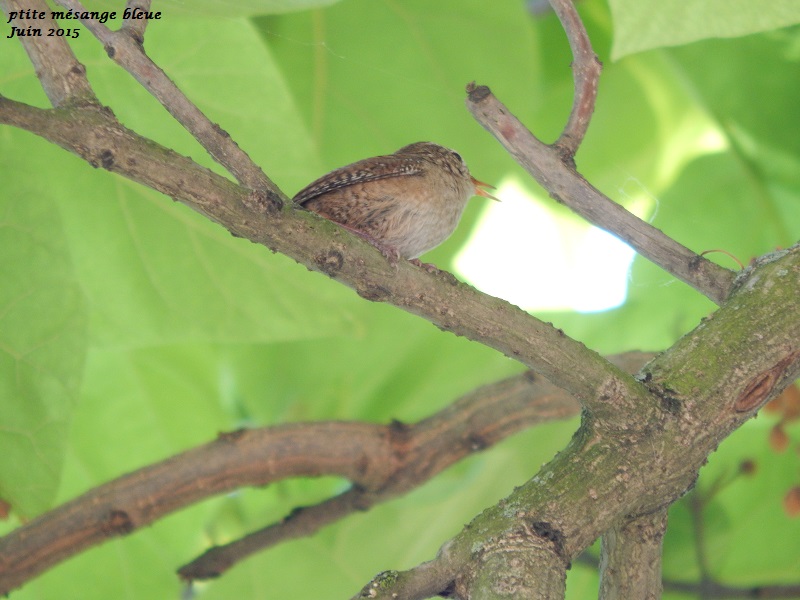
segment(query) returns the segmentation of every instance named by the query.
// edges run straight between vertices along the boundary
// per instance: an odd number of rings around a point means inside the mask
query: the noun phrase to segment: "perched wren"
[[[480,187],[492,187],[473,178],[461,156],[454,151],[430,142],[417,142],[404,147],[390,155],[368,158],[332,171],[304,188],[294,197],[293,202],[346,227],[371,242],[393,263],[401,256],[419,265],[418,256],[442,243],[455,229],[469,198],[477,195],[498,200]]]

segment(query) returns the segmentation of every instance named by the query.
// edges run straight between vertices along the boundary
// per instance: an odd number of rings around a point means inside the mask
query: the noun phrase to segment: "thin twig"
[[[594,110],[598,86],[598,82],[602,66],[593,50],[590,39],[574,5],[574,0],[550,0],[550,4],[561,22],[567,36],[573,56],[572,66],[575,92],[572,109],[567,123],[562,133],[553,146],[560,150],[563,157],[571,159],[577,151],[587,131]]]
[[[285,519],[226,544],[212,547],[189,563],[179,568],[178,573],[183,580],[193,581],[217,578],[239,562],[256,553],[291,539],[311,536],[326,526],[342,519],[356,512],[367,510],[377,502],[376,495],[357,488],[352,488],[337,496],[327,499],[315,505],[296,509]]]
[[[729,600],[738,598],[767,600],[776,599],[784,599],[797,600],[800,596],[800,584],[737,586],[731,586],[713,582],[696,583],[665,580],[663,586],[665,591],[680,592],[707,600]]]
[[[708,555],[706,551],[705,534],[705,521],[704,517],[705,503],[705,497],[695,489],[688,496],[687,502],[690,510],[690,515],[693,533],[693,539],[695,548],[696,558],[700,579],[699,585],[701,589],[712,583],[711,571],[708,562]]]

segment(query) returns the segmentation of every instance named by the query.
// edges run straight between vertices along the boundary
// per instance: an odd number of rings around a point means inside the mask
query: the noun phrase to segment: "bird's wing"
[[[421,176],[424,171],[424,161],[412,156],[387,155],[370,158],[336,169],[313,182],[297,193],[293,200],[295,204],[302,205],[311,200],[329,192],[355,184],[387,178],[407,176]]]

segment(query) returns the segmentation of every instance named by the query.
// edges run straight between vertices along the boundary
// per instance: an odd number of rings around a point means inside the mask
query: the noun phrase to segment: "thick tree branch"
[[[667,524],[667,510],[660,510],[654,513],[624,520],[613,527],[603,535],[600,565],[601,582],[599,600],[607,600],[623,598],[635,598],[645,600],[657,600],[661,598],[662,584],[661,570],[662,550],[662,543]]]
[[[542,143],[495,97],[487,87],[470,84],[468,91],[467,107],[479,123],[495,136],[512,155],[556,201],[564,204],[593,224],[612,233],[629,244],[639,253],[719,304],[725,299],[730,291],[735,274],[694,253],[608,198],[581,177],[557,150]]]
[[[140,182],[175,199],[181,199],[199,212],[218,222],[238,218],[251,211],[275,211],[281,203],[281,196],[259,196],[197,164],[190,159],[139,136],[119,123],[108,109],[96,105],[47,110],[32,107],[0,96],[0,122],[21,128],[41,136],[86,160],[91,166],[123,174],[134,181]]]
[[[459,573],[439,591],[461,589],[460,598],[473,597],[474,565],[495,549],[496,541],[529,533],[540,540],[517,544],[517,550],[530,546],[538,554],[549,547],[549,561],[530,563],[535,572],[527,575],[518,594],[508,590],[505,597],[546,597],[556,574],[539,565],[566,564],[622,519],[661,512],[691,486],[710,452],[730,433],[800,375],[800,246],[763,258],[745,270],[734,293],[720,309],[643,369],[642,378],[659,399],[660,411],[658,418],[641,419],[638,430],[599,422],[589,413],[569,446],[535,476],[494,507],[485,510],[457,536],[445,544],[434,562],[441,573]],[[407,594],[397,586],[386,585],[373,598],[424,598]],[[549,581],[533,594],[526,592],[529,580]],[[515,586],[513,577],[496,583]],[[413,572],[402,573],[402,580],[413,579]],[[634,419],[620,415],[626,424]]]
[[[554,600],[564,598],[566,587],[566,571],[569,567],[569,562],[560,547],[560,540],[552,537],[549,523],[528,523],[520,520],[519,527],[488,538],[473,558],[473,564],[455,579],[456,598],[498,600],[538,598]]]
[[[353,289],[367,300],[387,302],[424,318],[444,329],[490,346],[528,366],[588,405],[599,415],[614,416],[614,401],[646,397],[646,390],[626,374],[580,343],[508,302],[481,293],[444,272],[433,274],[404,260],[392,268],[372,245],[337,225],[287,203],[284,196],[267,192],[266,196],[242,188],[185,158],[123,127],[106,109],[94,108],[67,110],[43,110],[0,98],[0,121],[31,131],[86,159],[89,163],[123,175],[177,199],[226,227],[233,234],[282,252],[311,268],[322,272]]]

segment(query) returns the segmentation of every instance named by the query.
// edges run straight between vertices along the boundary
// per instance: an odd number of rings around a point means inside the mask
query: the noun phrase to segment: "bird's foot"
[[[383,245],[376,241],[372,241],[373,244],[389,262],[391,266],[396,268],[400,258],[400,254],[397,248]]]
[[[385,245],[376,238],[371,235],[360,230],[344,224],[339,224],[349,231],[357,235],[368,242],[381,252],[381,254],[385,257],[392,267],[396,267],[400,258],[400,254],[397,248]]]

